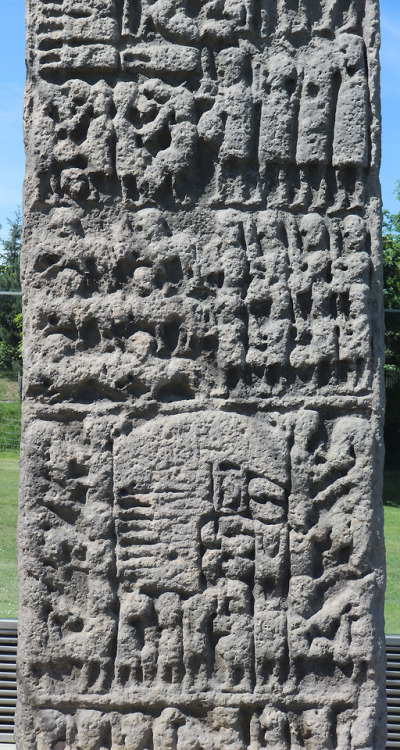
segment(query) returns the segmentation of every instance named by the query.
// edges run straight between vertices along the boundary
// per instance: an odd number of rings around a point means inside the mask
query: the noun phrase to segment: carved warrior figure
[[[286,168],[295,160],[295,141],[293,137],[297,113],[296,106],[298,95],[299,79],[293,56],[288,54],[284,48],[278,48],[261,69],[260,93],[259,98],[261,105],[259,149],[258,154],[261,184],[264,184],[271,169],[277,170],[278,194],[278,205],[287,205],[289,201]]]
[[[26,92],[27,175],[24,198],[24,427],[19,531],[20,597],[18,749],[25,750],[384,750],[383,546],[379,472],[381,436],[380,368],[382,357],[379,246],[377,0],[204,0],[38,0],[28,3],[28,81]]]

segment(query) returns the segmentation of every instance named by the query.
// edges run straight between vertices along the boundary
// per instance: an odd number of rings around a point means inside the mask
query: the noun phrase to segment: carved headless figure
[[[367,72],[365,66],[364,47],[363,39],[353,34],[340,34],[338,40],[338,51],[341,61],[342,80],[338,95],[333,142],[333,152],[332,163],[336,170],[337,187],[338,189],[336,203],[332,210],[339,210],[346,207],[346,171],[351,170],[355,177],[353,192],[350,208],[358,209],[364,205],[363,172],[368,166],[369,112]]]
[[[205,123],[213,121],[213,128],[206,131],[199,121],[200,130],[208,140],[214,140],[216,146],[220,142],[219,155],[216,170],[216,190],[212,202],[217,204],[224,200],[227,204],[243,203],[248,197],[248,167],[253,147],[253,100],[246,76],[250,64],[246,51],[239,48],[229,48],[219,53],[217,60],[217,67],[219,83],[219,90],[212,109],[204,115]]]
[[[210,638],[211,619],[217,608],[217,594],[208,588],[204,593],[191,596],[183,605],[183,628],[184,650],[185,680],[189,688],[194,686],[198,689],[206,688],[210,677],[212,665],[212,645]]]
[[[291,288],[297,334],[296,346],[291,354],[290,359],[292,366],[300,369],[316,366],[323,361],[332,361],[336,355],[335,338],[335,320],[329,316],[329,306],[331,291],[329,280],[330,264],[329,238],[324,221],[319,214],[309,214],[301,220],[300,229],[303,245],[302,263],[299,268],[297,274],[291,277]]]
[[[283,368],[287,364],[289,352],[290,316],[290,296],[287,284],[289,266],[287,249],[281,238],[281,225],[272,212],[260,212],[257,224],[257,231],[259,243],[262,254],[251,260],[250,267],[250,282],[246,298],[246,304],[249,312],[248,333],[248,351],[246,357],[246,362],[256,368],[275,367]]]
[[[275,200],[277,206],[287,206],[289,202],[287,167],[295,161],[296,144],[293,135],[295,127],[296,109],[299,93],[299,79],[293,58],[283,48],[263,64],[260,69],[259,94],[261,105],[259,145],[258,153],[260,182],[260,193],[264,194],[266,181],[274,170],[277,174],[277,184]]]
[[[307,19],[306,0],[278,0],[277,7],[277,13],[279,20],[277,31],[284,34],[292,33],[293,34],[307,30]]]
[[[341,23],[336,23],[337,19],[337,14],[341,12],[342,25],[341,28],[344,31],[357,31],[360,19],[360,9],[361,5],[360,0],[325,0],[325,4],[320,22],[314,28],[315,31],[334,31]]]
[[[161,633],[159,641],[159,652],[157,670],[157,676],[160,681],[176,684],[181,681],[183,663],[182,652],[181,604],[179,595],[167,592],[161,595],[155,603]]]
[[[300,170],[300,189],[293,203],[293,208],[303,208],[309,205],[310,195],[310,178],[313,170],[317,172],[318,185],[310,210],[326,207],[327,198],[326,168],[330,158],[330,125],[332,117],[331,106],[333,82],[333,77],[336,67],[333,43],[328,40],[321,39],[314,54],[310,51],[304,71],[303,82],[298,120],[298,136],[296,156],[296,160]]]
[[[251,669],[253,658],[252,627],[252,618],[250,614],[250,591],[248,585],[238,580],[224,579],[219,586],[220,598],[219,610],[214,622],[214,632],[220,636],[215,648],[215,666],[217,675],[222,684],[220,689],[230,691],[234,689],[242,691],[251,691]]]
[[[353,386],[363,381],[364,371],[370,355],[369,286],[369,279],[371,267],[371,260],[366,248],[367,233],[364,221],[359,216],[347,216],[343,223],[343,255],[334,261],[332,265],[333,280],[332,285],[337,297],[338,319],[340,324],[339,343],[339,360],[347,362],[350,369],[349,376]]]
[[[136,592],[125,594],[122,600],[120,614],[120,622],[116,663],[117,680],[123,684],[128,681],[134,684],[150,681],[154,676],[154,669],[156,658],[156,645],[153,637],[155,612],[152,599],[146,595]],[[151,659],[150,653],[154,654]],[[152,661],[152,668],[149,667]]]

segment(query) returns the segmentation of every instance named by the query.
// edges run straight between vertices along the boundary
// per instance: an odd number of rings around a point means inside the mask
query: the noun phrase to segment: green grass
[[[18,481],[19,477],[19,452],[0,453],[0,618],[12,618],[17,617],[17,604],[18,600],[17,589],[16,538]]]
[[[0,401],[18,401],[18,384],[17,380],[11,379],[4,376],[0,374]]]
[[[385,609],[386,633],[391,634],[400,634],[400,471],[385,471],[384,494],[385,534],[387,561],[387,584]]]
[[[19,449],[21,426],[21,405],[20,401],[8,403],[0,402],[0,452],[3,451],[10,450],[14,451]]]

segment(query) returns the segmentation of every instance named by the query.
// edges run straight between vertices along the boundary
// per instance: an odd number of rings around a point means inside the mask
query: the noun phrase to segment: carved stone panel
[[[22,270],[24,291],[24,419],[19,531],[20,597],[19,697],[17,743],[24,750],[385,750],[381,465],[382,457],[382,333],[379,166],[378,1],[370,0],[29,0],[25,129],[27,156]]]

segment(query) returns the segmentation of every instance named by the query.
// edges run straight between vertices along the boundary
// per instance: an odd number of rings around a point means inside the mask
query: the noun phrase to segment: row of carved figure
[[[376,733],[370,719],[370,712],[364,706],[357,709],[345,704],[329,707],[309,707],[304,710],[284,710],[280,707],[240,708],[217,707],[208,711],[192,711],[173,707],[153,712],[109,713],[100,710],[80,709],[70,716],[51,709],[39,710],[35,720],[37,739],[35,750],[117,750],[213,750],[292,750],[313,750],[318,747],[327,750],[373,750],[376,740]]]
[[[340,226],[327,222],[318,214],[309,214],[298,221],[267,211],[248,217],[230,209],[214,213],[213,237],[199,237],[193,228],[174,232],[171,221],[156,209],[144,209],[136,215],[131,228],[115,225],[115,236],[102,241],[88,233],[85,238],[78,218],[68,215],[56,244],[39,244],[27,270],[33,288],[47,281],[49,292],[46,302],[32,312],[31,325],[44,333],[41,345],[32,352],[32,366],[40,353],[58,361],[60,351],[69,357],[70,381],[78,385],[82,350],[86,352],[85,377],[91,369],[91,359],[101,351],[109,370],[98,372],[98,361],[93,359],[93,377],[114,390],[154,398],[170,379],[187,383],[187,398],[210,388],[213,381],[216,395],[231,391],[238,382],[247,382],[260,395],[308,386],[297,381],[297,374],[309,374],[310,387],[326,385],[334,381],[348,387],[368,388],[367,365],[371,355],[371,242],[365,221],[357,215],[348,215]],[[60,294],[64,300],[62,311],[59,304]]]
[[[172,42],[195,45],[203,41],[223,43],[229,43],[238,38],[268,37],[272,35],[290,37],[294,35],[324,34],[334,33],[336,29],[360,31],[366,6],[364,0],[324,0],[320,4],[306,0],[265,0],[258,5],[254,0],[209,0],[201,3],[196,0],[125,0],[121,3],[116,0],[87,0],[81,4],[67,0],[59,3],[43,1],[39,4],[39,14],[51,22],[46,27],[46,39],[80,42],[91,41],[117,43],[121,37],[132,36],[141,39],[149,39],[157,35]],[[44,31],[39,25],[38,34],[40,41]]]
[[[262,54],[244,47],[232,47],[215,54],[206,48],[201,53],[202,75],[189,74],[189,84],[171,84],[167,76],[134,77],[136,81],[117,83],[114,89],[102,79],[93,85],[75,78],[60,86],[48,84],[41,88],[41,99],[34,106],[43,113],[39,127],[47,131],[36,168],[40,176],[35,198],[52,203],[70,199],[95,203],[107,196],[119,197],[135,205],[158,203],[185,205],[203,196],[208,205],[265,205],[289,207],[300,210],[310,206],[335,212],[363,205],[363,175],[371,160],[369,87],[363,39],[357,35],[344,33],[334,42],[322,38],[302,57],[283,48],[275,48]]]
[[[48,483],[36,521],[40,542],[38,557],[41,586],[40,620],[33,625],[38,644],[31,643],[29,680],[35,690],[50,696],[57,678],[67,692],[72,681],[83,694],[158,687],[177,693],[215,690],[236,694],[273,689],[276,696],[284,685],[300,686],[304,678],[307,696],[314,688],[322,669],[334,695],[352,697],[368,663],[372,666],[376,647],[371,609],[377,579],[367,529],[373,521],[370,502],[369,421],[358,417],[344,417],[322,424],[318,413],[306,410],[297,423],[292,451],[292,493],[286,501],[283,475],[280,484],[258,475],[257,466],[245,470],[229,455],[211,471],[206,463],[201,479],[186,466],[182,484],[163,454],[164,434],[159,428],[146,427],[147,441],[132,435],[143,479],[134,496],[121,489],[119,502],[111,506],[108,495],[111,490],[107,455],[87,458],[70,443],[53,441],[46,464]],[[243,423],[235,434],[231,427],[239,421],[237,415],[229,421],[216,420],[231,442],[237,442]],[[157,435],[160,453],[154,456],[154,479],[144,458]],[[268,438],[280,444],[279,430]],[[135,484],[136,471],[130,467],[129,475]],[[177,457],[185,456],[185,439]],[[280,461],[282,473],[286,462],[283,454]],[[195,434],[187,434],[195,446]],[[129,443],[124,449],[131,458]]]

